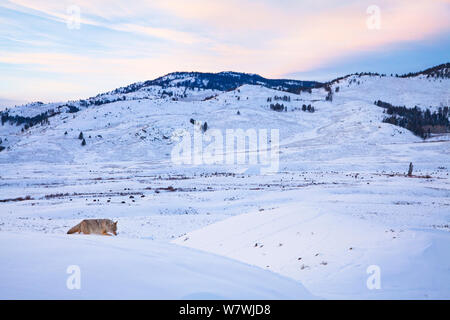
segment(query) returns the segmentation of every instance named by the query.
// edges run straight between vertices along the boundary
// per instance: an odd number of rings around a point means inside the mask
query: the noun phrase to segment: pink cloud
[[[233,55],[237,65],[241,64],[237,60],[246,61],[252,65],[256,60],[266,66],[264,72],[268,75],[273,76],[300,70],[310,70],[330,61],[366,50],[380,49],[388,45],[409,41],[422,40],[450,29],[449,17],[450,13],[449,0],[415,0],[377,1],[381,15],[381,30],[368,30],[366,22],[369,16],[366,11],[369,3],[363,5],[359,2],[331,7],[324,5],[323,10],[314,12],[308,11],[301,7],[301,3],[287,7],[277,1],[272,5],[247,1],[234,1],[218,2],[202,0],[192,0],[187,7],[184,1],[177,0],[157,1],[157,6],[166,10],[182,18],[205,24],[209,30],[216,30],[223,37],[223,31],[227,30],[227,44],[216,44],[213,49],[224,57],[226,61],[231,62],[228,56]],[[245,34],[253,35],[255,31],[267,34],[266,39],[256,43],[250,41],[249,45],[233,42],[233,36]],[[261,48],[254,51],[251,46]]]
[[[213,71],[234,70],[248,72],[257,72],[269,77],[278,77],[288,73],[311,70],[360,52],[378,50],[404,42],[422,40],[450,30],[450,0],[377,0],[381,15],[381,30],[368,30],[366,23],[368,16],[366,9],[371,3],[329,1],[330,5],[315,9],[294,1],[284,5],[279,2],[258,2],[246,0],[215,1],[211,0],[174,0],[134,1],[128,5],[126,1],[100,0],[94,2],[85,0],[74,0],[74,4],[81,6],[82,23],[107,28],[115,32],[128,32],[130,36],[137,35],[133,51],[139,54],[129,56],[129,48],[121,47],[119,42],[109,47],[111,51],[96,55],[88,52],[33,53],[33,45],[25,52],[16,52],[5,49],[0,54],[0,62],[11,64],[25,64],[30,70],[66,74],[78,79],[83,76],[116,79],[111,85],[124,85],[128,82],[148,79],[173,71]],[[6,4],[22,10],[33,10],[64,24],[67,13],[64,4],[56,0],[41,1],[35,0],[12,0]],[[157,23],[136,22],[135,17],[159,13],[173,18],[176,24],[166,23],[163,18]],[[146,37],[167,40],[157,42],[147,41]],[[45,51],[45,43],[39,51]]]

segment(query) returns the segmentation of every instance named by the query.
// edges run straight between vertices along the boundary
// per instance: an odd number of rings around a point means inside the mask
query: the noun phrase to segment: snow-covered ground
[[[182,247],[153,241],[122,238],[106,238],[98,236],[74,237],[28,233],[9,233],[0,233],[2,261],[0,268],[0,299],[231,299],[309,299],[313,298],[299,282],[232,260]],[[79,282],[70,277],[80,275]]]
[[[383,109],[374,105],[373,101],[380,100],[397,105],[438,107],[449,103],[449,81],[417,78],[407,79],[363,76],[349,83],[349,79],[342,80],[332,102],[325,101],[326,92],[321,88],[295,95],[258,86],[247,85],[202,101],[212,93],[193,92],[178,101],[149,94],[159,91],[154,88],[143,98],[132,92],[129,99],[87,108],[73,114],[65,113],[50,118],[50,125],[38,125],[24,132],[18,127],[7,124],[0,126],[0,135],[8,149],[0,153],[0,249],[1,265],[0,298],[210,298],[385,298],[450,299],[450,138],[444,135],[424,141],[405,129],[382,123]],[[216,130],[239,129],[279,129],[279,171],[262,175],[260,166],[248,164],[178,165],[171,160],[171,152],[176,144],[174,133],[183,130],[193,133],[191,118],[208,125],[207,136]],[[116,238],[66,235],[67,230],[85,218],[106,218],[118,220],[119,234]],[[80,291],[66,289],[67,265],[80,265],[83,285]],[[370,290],[366,285],[370,265],[380,267],[381,289]],[[287,108],[286,112],[271,111],[268,104],[282,102]],[[301,111],[302,104],[314,105],[315,113]],[[414,177],[405,176],[410,162],[414,164]],[[290,101],[274,101],[274,96],[288,96]],[[81,130],[87,144],[83,147],[78,137]]]
[[[360,213],[361,217],[357,218],[315,205],[302,203],[260,212],[258,211],[237,216],[193,232],[175,241],[175,243],[211,252],[255,265],[301,281],[314,294],[325,298],[378,299],[424,299],[449,298],[450,267],[449,235],[430,228],[407,228],[380,223],[374,219],[366,219],[364,215],[377,215],[377,212]],[[369,290],[366,285],[369,266],[376,266],[380,271],[381,286],[379,290]]]

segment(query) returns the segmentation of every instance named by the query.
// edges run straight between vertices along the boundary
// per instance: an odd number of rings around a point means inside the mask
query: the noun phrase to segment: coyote
[[[112,220],[106,219],[85,219],[80,223],[75,226],[68,231],[67,234],[79,233],[88,234],[95,234],[106,235],[111,236],[110,232],[117,236],[117,221],[113,222]]]

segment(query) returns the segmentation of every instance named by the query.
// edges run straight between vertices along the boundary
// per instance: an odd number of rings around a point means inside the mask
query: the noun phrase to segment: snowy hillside
[[[124,298],[310,298],[449,298],[450,242],[450,138],[447,127],[450,92],[450,80],[443,71],[445,66],[430,72],[405,76],[353,75],[325,84],[292,80],[268,80],[256,75],[225,72],[217,74],[175,73],[153,80],[134,84],[84,100],[49,104],[35,103],[3,110],[0,131],[0,258],[10,264],[1,266],[0,297],[5,298],[116,298],[121,288],[131,283],[137,290],[126,292]],[[68,229],[86,218],[104,218],[118,220],[119,234],[117,238],[74,235],[65,235]],[[227,149],[226,141],[222,141],[223,150],[213,157],[207,152],[218,134],[226,138],[227,129],[247,133],[248,142]],[[86,273],[86,288],[77,293],[65,289],[65,267],[77,263]],[[382,287],[371,291],[366,284],[368,267],[375,265],[381,269]],[[185,136],[193,137],[191,148],[182,162],[174,161],[174,153]],[[117,263],[117,269],[108,270],[104,278],[96,276],[107,266],[95,260],[95,255]],[[107,283],[107,276],[120,278],[120,286],[105,293],[99,289]],[[251,145],[251,136],[268,132],[266,143]],[[413,130],[418,126],[431,128],[424,139]],[[30,269],[27,259],[31,254],[39,265]],[[403,127],[386,122],[387,117],[396,117]],[[270,155],[270,164],[262,163],[264,152]],[[63,269],[63,275],[53,275],[56,269]],[[199,136],[202,142],[200,149],[194,139]],[[414,173],[406,175],[410,162]],[[257,154],[258,163],[249,162]],[[240,154],[245,161],[238,163]]]
[[[449,78],[444,79],[431,77],[429,78],[421,76],[409,78],[394,77],[386,76],[360,76],[354,75],[333,84],[334,91],[338,87],[339,93],[335,95],[340,99],[353,99],[359,96],[364,101],[368,103],[372,103],[377,100],[385,101],[398,106],[406,106],[410,108],[417,106],[423,108],[431,108],[433,111],[440,107],[449,106],[450,102],[450,93]]]

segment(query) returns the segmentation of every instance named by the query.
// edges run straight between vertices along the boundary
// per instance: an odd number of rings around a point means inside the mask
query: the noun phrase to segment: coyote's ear
[[[115,224],[116,226],[118,222],[119,221],[117,221],[113,223]]]

